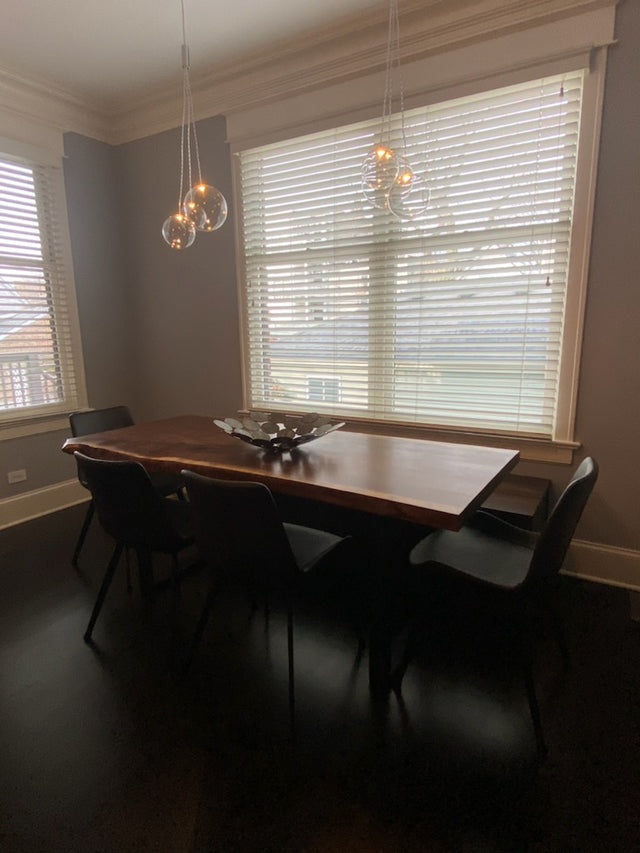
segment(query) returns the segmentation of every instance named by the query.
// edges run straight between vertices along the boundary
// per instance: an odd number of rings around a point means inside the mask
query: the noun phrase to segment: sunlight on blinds
[[[52,180],[55,168],[0,159],[0,419],[6,420],[18,414],[36,414],[75,405],[77,395],[72,367],[71,334],[67,305],[66,285]]]
[[[413,165],[425,175],[430,187],[430,205],[422,217],[407,223],[369,207],[361,196],[360,163],[375,140],[377,121],[361,123],[240,153],[248,403],[253,408],[299,411],[314,409],[335,415],[552,437],[555,418],[573,204],[583,72],[575,72],[405,112],[406,147]]]

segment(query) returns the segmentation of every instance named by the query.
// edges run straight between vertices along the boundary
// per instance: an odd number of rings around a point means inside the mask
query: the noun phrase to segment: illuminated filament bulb
[[[378,160],[383,160],[390,161],[394,156],[394,151],[391,149],[383,145],[378,145],[375,150],[375,153]]]

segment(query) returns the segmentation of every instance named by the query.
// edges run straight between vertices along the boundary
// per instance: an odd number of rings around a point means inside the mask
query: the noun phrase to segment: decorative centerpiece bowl
[[[227,433],[271,453],[281,454],[321,437],[343,426],[345,422],[337,422],[329,417],[314,413],[295,415],[288,415],[272,413],[250,412],[247,416],[229,417],[223,420],[215,419],[214,423]]]

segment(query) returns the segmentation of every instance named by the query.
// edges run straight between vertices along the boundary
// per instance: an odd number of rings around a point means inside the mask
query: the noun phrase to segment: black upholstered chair
[[[134,424],[134,420],[128,406],[115,406],[111,407],[71,413],[69,417],[71,432],[74,437],[126,427]],[[179,498],[183,498],[182,483],[178,475],[167,472],[154,472],[150,475],[153,483],[160,493],[165,496],[176,494]],[[72,565],[77,566],[80,554],[94,514],[94,502],[90,500],[72,556]],[[78,468],[78,478],[83,487],[88,487],[80,465]]]
[[[410,562],[418,576],[417,582],[426,581],[426,592],[437,601],[436,608],[458,609],[468,605],[470,613],[484,610],[493,627],[505,632],[504,642],[518,650],[523,665],[530,710],[539,751],[546,751],[533,677],[532,658],[537,629],[550,622],[565,658],[567,653],[562,626],[554,606],[556,582],[575,529],[598,476],[598,465],[588,456],[580,464],[558,500],[540,534],[520,529],[486,512],[478,512],[469,524],[457,532],[436,531],[421,540],[410,552]],[[397,673],[394,685],[399,691],[403,669]]]
[[[154,552],[170,555],[172,559],[172,618],[175,631],[179,577],[178,554],[194,542],[190,508],[189,503],[161,496],[142,465],[132,461],[96,460],[75,451],[75,456],[89,489],[101,525],[107,534],[116,541],[84,637],[85,641],[89,642],[124,548],[134,550],[137,558],[143,595],[150,596],[153,590],[152,556]]]
[[[294,673],[293,595],[299,580],[325,559],[336,560],[339,549],[344,559],[349,553],[350,537],[342,537],[323,530],[282,522],[272,494],[266,485],[253,482],[236,482],[213,479],[183,469],[182,473],[193,514],[196,542],[201,557],[211,571],[211,584],[195,632],[188,660],[190,662],[201,639],[209,617],[211,606],[219,590],[228,584],[239,585],[254,602],[262,598],[267,601],[271,592],[283,593],[287,612],[288,666],[290,719],[293,727],[295,694]]]

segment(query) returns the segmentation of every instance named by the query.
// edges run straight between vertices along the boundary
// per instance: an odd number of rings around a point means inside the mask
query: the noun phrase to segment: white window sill
[[[65,430],[70,431],[68,416],[61,414],[56,414],[43,417],[33,418],[27,418],[20,420],[16,420],[4,423],[0,423],[0,441],[22,438],[33,435]]]
[[[549,462],[572,465],[574,452],[581,446],[579,442],[551,440],[487,433],[437,429],[412,424],[381,422],[351,419],[347,417],[345,429],[349,431],[465,444],[515,449],[520,451],[520,461]],[[248,415],[250,408],[240,409],[240,414]],[[327,411],[323,410],[323,414],[332,415]]]
[[[560,441],[486,433],[478,433],[439,429],[411,425],[350,421],[347,418],[346,429],[357,432],[380,434],[446,442],[494,447],[511,448],[520,451],[520,461],[550,462],[564,464],[572,464],[574,452],[580,447],[580,442]]]

